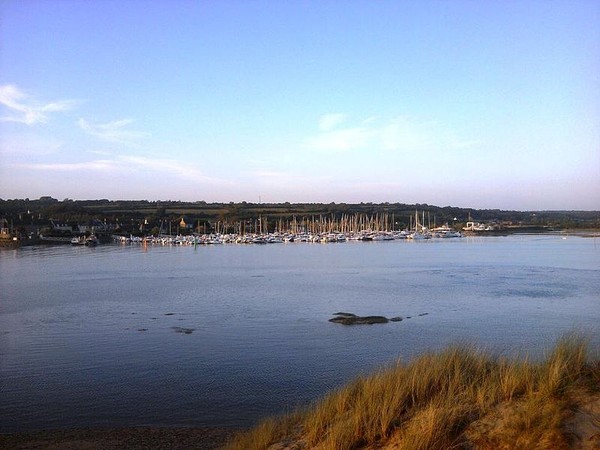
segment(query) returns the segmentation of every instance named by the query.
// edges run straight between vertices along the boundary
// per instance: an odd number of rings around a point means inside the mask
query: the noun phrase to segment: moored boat
[[[98,240],[96,236],[93,234],[92,234],[86,238],[84,244],[84,245],[89,246],[95,246],[98,244]]]
[[[73,237],[70,242],[71,242],[71,245],[84,245],[86,244],[86,240],[85,236],[80,236],[78,237]]]

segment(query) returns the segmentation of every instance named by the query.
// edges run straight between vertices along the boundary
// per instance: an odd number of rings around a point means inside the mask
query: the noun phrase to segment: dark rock
[[[171,327],[175,332],[185,334],[192,334],[195,329],[191,328],[175,327]]]
[[[404,319],[400,316],[396,317],[395,317],[388,319],[392,322],[399,322],[403,320]]]
[[[358,317],[354,314],[345,312],[339,312],[332,314],[335,316],[352,317]]]
[[[430,314],[426,312],[427,313],[421,313],[417,315],[419,316],[424,316]]]
[[[335,323],[339,323],[345,325],[375,324],[380,323],[388,323],[389,321],[386,317],[380,316],[366,316],[362,317],[351,314],[345,314],[340,316],[329,319],[330,322]]]

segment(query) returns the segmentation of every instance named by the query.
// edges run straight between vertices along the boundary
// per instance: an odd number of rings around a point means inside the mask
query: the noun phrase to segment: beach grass
[[[471,346],[453,345],[441,351],[424,354],[407,363],[398,362],[369,376],[362,377],[329,394],[308,408],[280,418],[266,420],[253,429],[236,435],[226,446],[226,450],[281,448],[339,450],[366,448],[382,448],[393,443],[393,449],[431,449],[570,448],[573,437],[566,425],[578,398],[595,395],[600,392],[600,362],[589,358],[587,339],[571,334],[564,337],[538,362],[525,358],[510,358],[494,355]]]

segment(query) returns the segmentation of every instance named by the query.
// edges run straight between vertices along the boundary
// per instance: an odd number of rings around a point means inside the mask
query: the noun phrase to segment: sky
[[[58,199],[167,200],[219,202],[410,203],[508,210],[600,210],[600,3],[596,0],[508,0],[280,1],[102,0],[0,0],[0,198],[37,198],[48,195]]]

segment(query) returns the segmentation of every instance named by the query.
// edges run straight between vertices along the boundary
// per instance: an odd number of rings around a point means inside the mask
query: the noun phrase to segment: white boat
[[[431,238],[431,234],[427,228],[423,224],[419,223],[418,211],[415,211],[415,218],[414,227],[413,231],[408,234],[407,237],[408,239],[417,240],[423,240]],[[424,211],[423,213],[423,221],[424,219]]]
[[[73,237],[70,242],[72,246],[73,245],[85,245],[86,243],[86,241],[85,236],[80,236],[78,237]]]
[[[433,230],[433,237],[440,238],[457,238],[462,237],[462,233],[458,231],[451,229],[447,224],[442,226],[441,226]]]
[[[427,234],[417,231],[410,233],[407,237],[408,239],[417,240],[421,240],[430,239],[431,237],[431,235]]]

